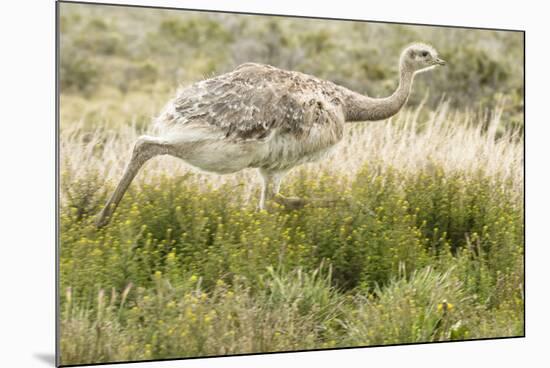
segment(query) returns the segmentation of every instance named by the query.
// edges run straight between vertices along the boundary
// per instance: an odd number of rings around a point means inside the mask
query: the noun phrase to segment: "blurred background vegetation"
[[[411,104],[416,104],[428,94],[428,106],[434,109],[443,97],[449,99],[452,107],[477,111],[488,111],[495,107],[500,99],[505,98],[504,121],[515,128],[523,123],[523,33],[512,32],[327,20],[182,11],[74,4],[64,4],[61,8],[61,92],[90,99],[102,96],[117,97],[136,91],[164,96],[172,94],[178,86],[229,71],[244,62],[262,62],[282,68],[300,71],[330,80],[362,93],[377,97],[388,95],[396,88],[398,60],[401,49],[410,42],[419,41],[432,44],[448,62],[448,67],[418,77],[411,99]]]

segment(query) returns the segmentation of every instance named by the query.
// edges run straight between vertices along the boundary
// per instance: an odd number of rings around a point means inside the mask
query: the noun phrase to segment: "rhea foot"
[[[306,205],[310,207],[332,207],[338,203],[339,201],[335,199],[306,199],[294,197],[286,197],[278,193],[273,199],[274,202],[278,204],[283,206],[288,209],[293,210],[304,208]]]
[[[288,209],[294,210],[303,208],[308,202],[307,200],[301,198],[293,197],[286,197],[280,194],[276,194],[273,200],[276,203],[283,206]]]
[[[96,217],[94,221],[95,224],[97,228],[101,228],[107,225],[109,222],[111,215],[106,209],[103,209]]]

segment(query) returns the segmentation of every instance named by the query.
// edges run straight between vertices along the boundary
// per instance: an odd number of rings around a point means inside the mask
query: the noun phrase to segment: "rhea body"
[[[298,72],[279,69],[272,66],[254,63],[242,64],[229,73],[198,82],[178,92],[154,121],[161,133],[157,136],[141,136],[135,144],[131,159],[117,187],[96,219],[97,226],[106,225],[132,180],[146,161],[158,155],[173,155],[200,169],[220,174],[234,173],[247,168],[257,168],[264,181],[258,207],[263,210],[270,199],[290,208],[298,208],[306,202],[297,198],[287,198],[279,194],[281,179],[294,167],[303,163],[316,161],[343,139],[344,124],[348,122],[383,120],[395,115],[406,102],[411,91],[415,74],[446,63],[439,58],[435,49],[427,44],[415,43],[404,49],[399,60],[399,85],[391,96],[384,98],[372,98],[319,78]]]

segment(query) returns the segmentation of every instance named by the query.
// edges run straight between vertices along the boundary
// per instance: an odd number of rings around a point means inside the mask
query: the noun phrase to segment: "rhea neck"
[[[348,90],[344,91],[344,109],[346,121],[352,122],[357,121],[373,121],[386,119],[396,114],[403,106],[406,102],[410,94],[415,72],[414,70],[401,60],[399,69],[400,75],[399,85],[391,96],[383,98],[373,98]]]

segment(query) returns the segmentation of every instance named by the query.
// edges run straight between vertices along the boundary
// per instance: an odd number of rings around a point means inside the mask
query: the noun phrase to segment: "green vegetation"
[[[61,364],[71,364],[451,340],[524,335],[522,45],[522,34],[467,30],[259,17],[91,6],[61,4],[61,192],[60,242]],[[243,61],[259,61],[314,74],[374,95],[386,95],[396,86],[396,59],[402,45],[417,39],[435,44],[450,67],[419,77],[408,108],[390,121],[350,125],[334,154],[320,162],[296,168],[281,186],[284,195],[339,199],[333,207],[259,212],[255,208],[260,190],[254,170],[222,176],[198,172],[173,157],[159,157],[147,163],[129,189],[109,226],[97,230],[92,221],[119,179],[136,137],[150,131],[150,121],[179,85],[230,69]],[[428,88],[432,93],[420,104]]]
[[[523,235],[522,208],[506,183],[482,176],[469,177],[460,173],[445,175],[439,170],[411,175],[393,171],[382,178],[366,167],[349,185],[348,199],[333,208],[309,208],[299,211],[256,212],[252,204],[242,207],[238,191],[228,187],[203,191],[185,179],[162,178],[156,185],[130,191],[108,227],[97,231],[87,213],[94,214],[100,207],[89,207],[86,200],[75,198],[63,209],[61,220],[62,355],[65,363],[191,356],[460,339],[523,335]],[[305,171],[287,189],[297,193],[308,187],[315,195],[332,196],[343,184],[331,175],[315,181]],[[437,309],[445,300],[455,306],[448,313]],[[90,196],[86,186],[81,195]]]
[[[135,89],[149,91],[155,87],[171,92],[179,85],[228,71],[246,61],[262,62],[319,76],[372,96],[388,96],[395,88],[398,81],[397,70],[399,53],[406,44],[416,41],[432,43],[448,63],[448,67],[418,78],[410,100],[412,104],[418,104],[429,90],[428,106],[434,110],[443,95],[449,99],[453,107],[462,109],[466,106],[481,111],[494,108],[499,98],[506,97],[506,104],[504,124],[515,127],[523,125],[523,35],[519,33],[463,29],[380,24],[361,22],[344,22],[264,16],[245,16],[116,7],[98,7],[75,4],[63,4],[61,14],[61,65],[61,92],[93,94],[96,98],[104,95],[114,88],[124,93]]]

